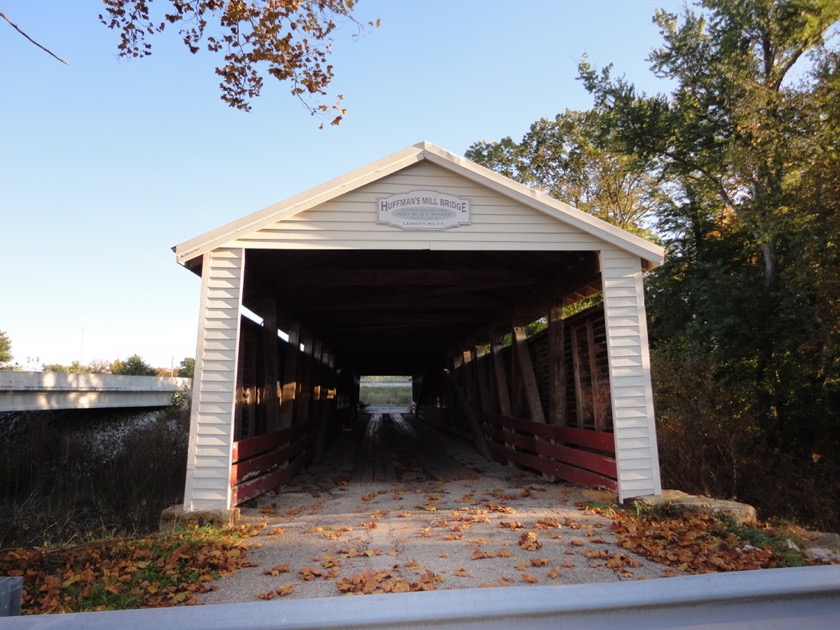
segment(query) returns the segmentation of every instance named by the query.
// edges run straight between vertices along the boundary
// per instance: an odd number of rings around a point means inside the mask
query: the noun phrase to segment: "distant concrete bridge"
[[[192,379],[187,378],[93,374],[76,374],[45,372],[0,371],[0,411],[15,411],[147,407],[163,407],[171,405],[172,394],[178,391],[191,388]]]

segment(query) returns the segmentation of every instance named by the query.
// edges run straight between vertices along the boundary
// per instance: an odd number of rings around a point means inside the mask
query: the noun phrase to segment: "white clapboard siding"
[[[488,188],[429,162],[422,162],[370,183],[306,211],[239,237],[227,245],[249,249],[350,249],[531,250],[553,250],[576,251],[599,249],[604,243],[595,236],[548,215],[518,203]],[[377,222],[377,200],[396,193],[427,188],[471,200],[471,224],[433,232],[405,230]]]
[[[200,511],[230,508],[231,496],[229,480],[233,439],[235,390],[240,321],[240,305],[242,297],[244,266],[244,252],[240,249],[219,248],[205,255],[202,276],[201,303],[196,358],[184,505],[185,511]]]
[[[647,494],[661,494],[661,487],[650,374],[650,364],[642,276],[642,260],[627,252],[613,248],[605,248],[600,253],[612,397],[612,405],[618,477],[619,500]]]
[[[571,251],[598,250],[603,242],[644,258],[647,268],[661,264],[664,254],[662,248],[427,142],[422,142],[176,246],[176,260],[188,266],[204,254],[218,247],[244,247],[256,249],[399,249],[534,251],[542,250]],[[473,207],[472,224],[438,232],[405,231],[376,223],[376,199],[412,190],[432,190],[469,198]]]

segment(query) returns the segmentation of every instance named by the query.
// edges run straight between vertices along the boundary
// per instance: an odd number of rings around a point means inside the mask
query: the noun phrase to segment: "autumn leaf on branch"
[[[214,71],[220,78],[221,99],[234,108],[250,112],[252,99],[260,95],[266,75],[290,84],[290,93],[299,99],[312,115],[332,117],[330,124],[339,124],[346,110],[341,107],[342,94],[330,106],[317,102],[325,96],[334,76],[333,66],[327,63],[334,35],[340,21],[355,24],[358,34],[379,25],[379,20],[362,25],[351,15],[358,0],[320,0],[316,2],[301,2],[297,0],[192,0],[103,0],[106,9],[98,17],[104,25],[119,32],[118,56],[125,58],[142,58],[152,54],[152,46],[147,39],[177,25],[182,41],[192,54],[202,49],[223,55],[223,61]]]

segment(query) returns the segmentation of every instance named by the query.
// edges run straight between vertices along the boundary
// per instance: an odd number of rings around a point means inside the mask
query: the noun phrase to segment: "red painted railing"
[[[267,434],[244,439],[234,443],[230,482],[232,486],[233,504],[237,505],[289,481],[314,455],[314,444],[316,437],[315,422],[307,422]]]
[[[615,458],[614,437],[612,433],[550,425],[523,419],[489,414],[480,415],[488,448],[494,453],[510,461],[549,475],[588,487],[602,487],[613,490],[617,489],[617,471]]]

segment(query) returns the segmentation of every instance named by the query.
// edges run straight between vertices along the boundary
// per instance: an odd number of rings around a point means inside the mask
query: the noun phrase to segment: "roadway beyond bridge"
[[[0,411],[22,411],[145,407],[165,407],[172,404],[172,395],[179,391],[191,389],[192,379],[187,378],[94,374],[76,374],[43,372],[0,371]]]

